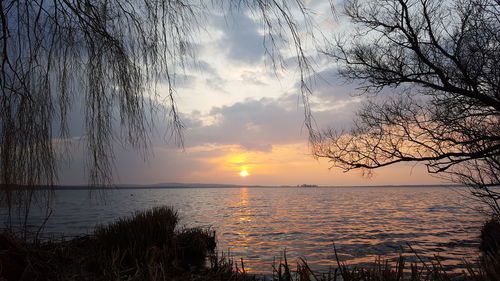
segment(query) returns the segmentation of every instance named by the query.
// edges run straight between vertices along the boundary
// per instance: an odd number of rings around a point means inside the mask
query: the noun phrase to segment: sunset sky
[[[379,170],[370,178],[364,177],[357,171],[346,173],[329,165],[325,159],[316,160],[311,156],[307,138],[307,132],[303,125],[304,118],[298,83],[298,76],[293,57],[289,57],[287,72],[274,72],[265,53],[261,25],[249,12],[244,9],[227,18],[222,15],[210,15],[203,35],[195,45],[198,60],[183,71],[179,71],[176,78],[177,90],[177,103],[185,126],[184,135],[184,151],[172,142],[165,142],[164,124],[157,124],[157,132],[152,138],[152,144],[148,159],[134,150],[117,147],[115,154],[115,183],[132,184],[150,184],[171,182],[239,184],[244,185],[295,185],[299,184],[338,185],[431,184],[442,183],[439,179],[429,176],[423,166],[400,165]],[[356,95],[356,85],[347,83],[338,77],[335,63],[312,52],[312,46],[307,46],[315,62],[314,91],[311,105],[318,128],[348,128],[363,99]],[[63,162],[60,177],[60,184],[86,184],[83,144],[75,142],[72,147],[73,156]],[[307,5],[316,13],[314,19],[327,37],[346,27],[340,18],[334,21],[328,1],[312,1]],[[71,133],[75,140],[82,136],[81,129],[73,129]],[[72,115],[74,120],[78,119],[78,111]]]

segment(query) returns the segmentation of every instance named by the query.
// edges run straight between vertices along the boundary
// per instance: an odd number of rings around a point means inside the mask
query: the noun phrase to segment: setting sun
[[[238,174],[242,177],[245,177],[249,175],[248,170],[247,172],[246,168],[242,168],[241,172]]]

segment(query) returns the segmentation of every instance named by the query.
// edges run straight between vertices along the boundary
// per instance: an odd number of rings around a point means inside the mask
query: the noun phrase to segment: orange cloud
[[[328,162],[316,160],[310,155],[308,145],[304,143],[274,145],[272,150],[267,152],[246,150],[237,145],[213,145],[197,147],[187,153],[196,153],[201,156],[196,159],[205,163],[203,170],[193,171],[186,181],[197,182],[238,184],[247,185],[296,185],[305,183],[323,185],[388,185],[405,184],[409,185],[420,184],[437,184],[441,182],[427,174],[424,167],[403,165],[389,167],[377,170],[372,178],[363,178],[359,172],[353,172],[345,173],[338,169],[330,169]],[[249,175],[243,178],[240,174],[244,168]]]

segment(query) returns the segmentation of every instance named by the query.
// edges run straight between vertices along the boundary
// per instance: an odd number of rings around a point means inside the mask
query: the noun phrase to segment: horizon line
[[[145,184],[115,184],[101,187],[82,184],[60,184],[52,186],[55,189],[101,189],[113,188],[120,189],[152,189],[156,188],[160,189],[177,188],[242,188],[246,187],[255,188],[288,188],[293,187],[306,189],[315,188],[348,188],[391,187],[405,187],[409,188],[424,187],[467,187],[463,184],[390,184],[370,185],[314,185],[305,187],[300,185],[270,185],[238,184],[201,183],[186,183],[171,182],[167,183]]]

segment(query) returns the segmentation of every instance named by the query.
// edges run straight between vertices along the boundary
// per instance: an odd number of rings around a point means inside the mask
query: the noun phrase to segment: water
[[[109,222],[135,211],[161,205],[171,205],[179,211],[183,224],[187,226],[211,226],[217,233],[219,250],[230,251],[231,256],[238,259],[243,258],[247,271],[259,273],[269,273],[274,258],[279,259],[285,249],[289,260],[294,261],[299,257],[305,257],[313,269],[324,271],[335,265],[333,247],[334,243],[342,260],[349,264],[357,265],[373,262],[377,255],[394,259],[401,253],[413,260],[417,259],[406,244],[410,243],[422,259],[429,259],[437,255],[445,266],[459,268],[463,258],[476,256],[478,230],[485,218],[469,208],[470,204],[452,189],[441,187],[406,188],[400,187],[371,187],[367,188],[188,188],[166,189],[124,189],[109,191],[106,201],[89,200],[88,190],[58,190],[53,213],[46,227],[46,233],[53,235],[75,235],[91,232],[96,224]],[[33,216],[32,224],[40,223],[41,216]]]

